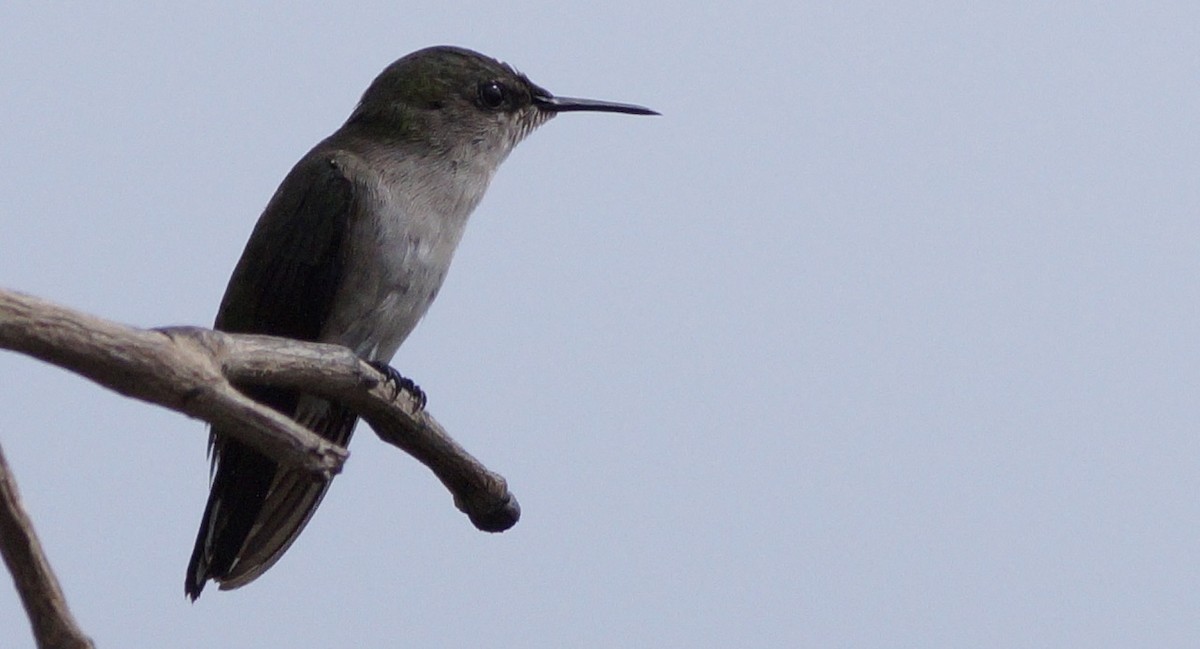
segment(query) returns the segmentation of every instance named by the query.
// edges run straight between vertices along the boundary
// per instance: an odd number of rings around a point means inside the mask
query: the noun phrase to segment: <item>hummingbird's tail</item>
[[[237,588],[254,580],[273,565],[287,550],[303,529],[322,499],[331,482],[307,472],[281,468],[269,459],[218,430],[213,430],[211,442],[215,472],[209,496],[185,579],[185,592],[194,602],[209,579],[217,582],[222,590]],[[323,437],[343,446],[348,442],[357,419],[353,412],[324,400],[272,390],[255,396],[276,406],[287,396],[294,406],[281,411],[297,413],[295,419]]]
[[[209,579],[219,580],[229,572],[262,509],[265,498],[278,466],[269,459],[234,439],[214,430],[212,434],[214,453],[214,478],[185,578],[185,592],[193,601],[197,599]]]

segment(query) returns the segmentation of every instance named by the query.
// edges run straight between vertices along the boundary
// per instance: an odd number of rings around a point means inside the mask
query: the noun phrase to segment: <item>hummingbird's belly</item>
[[[405,231],[381,232],[377,230],[367,240],[376,244],[351,252],[346,269],[347,278],[337,298],[338,305],[321,338],[352,348],[358,355],[371,360],[389,361],[428,310],[444,281],[458,236],[449,241],[437,235],[443,233],[413,232],[411,228]]]
[[[360,209],[360,214],[370,216],[353,220],[348,237],[343,244],[344,280],[335,299],[336,307],[322,334],[323,339],[345,345],[366,359],[388,361],[425,314],[441,287],[469,216],[487,184],[487,177],[478,178],[478,173],[462,173],[433,178],[439,182],[420,182],[410,173],[394,173],[376,176],[373,190],[360,194],[360,200],[372,203]],[[400,170],[414,171],[405,165],[411,160],[403,158],[397,161]]]

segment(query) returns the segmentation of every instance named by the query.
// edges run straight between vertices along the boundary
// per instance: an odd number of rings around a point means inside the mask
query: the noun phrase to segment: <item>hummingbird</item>
[[[262,334],[341,345],[402,381],[424,401],[423,393],[387,365],[401,344],[420,321],[439,292],[467,222],[500,165],[522,138],[559,113],[581,111],[658,115],[654,110],[631,104],[555,96],[504,63],[466,48],[441,46],[418,50],[390,64],[373,80],[343,126],[310,150],[288,173],[262,213],[233,272],[213,326],[224,332]],[[329,487],[330,481],[282,466],[235,439],[226,429],[212,428],[209,441],[211,487],[185,578],[185,594],[194,601],[210,579],[224,591],[249,584],[276,563],[303,530]],[[339,404],[297,390],[245,385],[240,389],[338,445],[347,445],[357,420],[356,414]]]

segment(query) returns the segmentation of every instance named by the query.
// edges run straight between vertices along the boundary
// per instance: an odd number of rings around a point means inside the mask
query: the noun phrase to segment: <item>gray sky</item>
[[[183,599],[183,575],[207,492],[206,432],[201,423],[106,392],[75,376],[11,353],[0,353],[0,437],[50,556],[82,625],[104,647],[480,646],[513,647],[841,647],[1192,646],[1200,633],[1200,436],[1200,180],[1200,51],[1196,3],[836,3],[831,7],[782,2],[735,9],[689,4],[507,7],[328,3],[302,8],[260,4],[184,10],[109,3],[102,10],[10,1],[0,4],[0,284],[134,325],[208,324],[256,217],[292,163],[343,121],[370,80],[391,60],[428,44],[460,44],[509,61],[552,92],[648,104],[665,116],[562,115],[517,148],[474,217],[442,295],[394,363],[428,390],[431,410],[476,455],[506,476],[524,508],[522,522],[501,536],[476,532],[428,471],[360,426],[349,464],[300,540],[265,577],[238,592],[207,591],[195,606]],[[0,646],[33,644],[9,578],[0,579]]]

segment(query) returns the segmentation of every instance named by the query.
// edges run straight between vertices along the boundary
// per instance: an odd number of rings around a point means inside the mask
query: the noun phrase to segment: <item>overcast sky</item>
[[[105,391],[71,374],[11,353],[0,353],[0,439],[75,614],[100,647],[1189,647],[1200,637],[1200,335],[1200,6],[1195,3],[833,3],[532,5],[412,3],[237,4],[196,10],[106,2],[102,9],[7,0],[0,10],[0,284],[133,325],[209,324],[253,223],[291,164],[344,120],[371,79],[393,59],[430,44],[460,44],[506,60],[555,93],[648,104],[663,117],[573,114],[551,121],[516,149],[475,214],[440,298],[394,362],[429,393],[429,408],[468,449],[507,478],[524,509],[520,524],[500,536],[477,532],[428,470],[359,426],[348,465],[299,541],[264,578],[236,592],[208,589],[194,606],[183,597],[183,575],[208,490],[203,424]],[[0,578],[0,647],[32,647],[26,620],[8,578]]]

